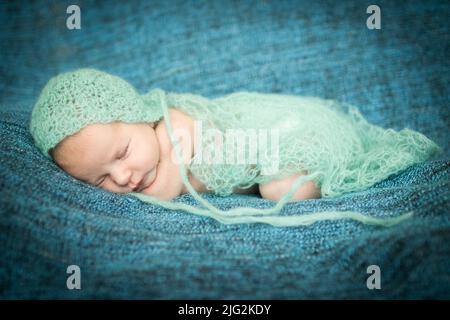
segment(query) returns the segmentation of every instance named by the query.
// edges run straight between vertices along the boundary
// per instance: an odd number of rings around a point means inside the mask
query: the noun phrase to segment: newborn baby
[[[51,150],[51,154],[56,163],[64,170],[74,177],[91,184],[105,189],[109,191],[123,193],[138,192],[152,196],[162,200],[170,200],[180,195],[188,192],[182,182],[177,162],[172,158],[173,149],[164,120],[152,123],[141,123],[133,124],[122,122],[116,122],[105,124],[91,124],[72,135],[67,137]],[[194,119],[183,112],[176,109],[169,109],[170,121],[175,131],[190,134],[189,139],[179,139],[185,164],[190,162],[193,155]],[[271,200],[279,200],[290,188],[295,179],[303,173],[299,173],[289,177],[259,185],[259,191],[262,197]],[[320,197],[320,191],[312,181],[308,181],[297,189],[291,201]],[[205,186],[190,173],[188,179],[197,192],[208,192]],[[255,185],[247,189],[235,188],[234,193],[257,193],[258,189]]]
[[[318,213],[314,216],[276,216],[287,202],[306,199],[336,197],[346,193],[364,190],[414,164],[425,161],[441,150],[436,144],[420,133],[407,129],[398,132],[368,123],[355,107],[334,101],[313,97],[251,92],[238,92],[212,99],[188,93],[166,92],[157,88],[141,96],[128,82],[120,78],[94,69],[80,69],[61,74],[50,79],[42,91],[32,113],[30,131],[37,146],[44,155],[52,159],[65,171],[78,179],[113,192],[131,194],[143,200],[173,209],[180,209],[212,217],[224,223],[244,223],[264,222],[279,226],[309,224],[315,221],[347,217],[367,223],[386,225],[393,224],[353,212]],[[197,193],[212,192],[220,197],[236,193],[259,193],[264,199],[279,200],[275,207],[266,209],[239,208],[225,212],[212,205]],[[243,153],[255,155],[245,158],[248,162],[234,162],[234,144],[221,140],[221,131],[236,130],[241,135],[256,138]],[[200,144],[205,150],[214,151],[214,162],[205,161],[202,151],[196,149],[199,131],[196,123],[204,124],[207,133]],[[206,210],[168,201],[188,191]],[[264,130],[269,131],[274,139],[267,143],[267,136],[261,135]],[[270,165],[276,163],[275,170],[267,170]],[[258,152],[251,152],[257,141]]]

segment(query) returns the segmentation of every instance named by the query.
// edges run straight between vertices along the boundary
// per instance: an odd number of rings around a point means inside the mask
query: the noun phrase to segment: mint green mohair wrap
[[[189,93],[181,94],[154,89],[144,95],[139,95],[133,87],[121,78],[93,69],[80,69],[53,77],[42,90],[31,116],[30,131],[38,148],[48,157],[50,150],[66,137],[77,132],[89,124],[121,121],[129,123],[156,122],[164,118],[178,161],[181,177],[186,188],[202,207],[198,207],[172,201],[163,201],[147,195],[136,193],[128,194],[147,202],[175,210],[182,210],[198,215],[210,217],[225,224],[248,223],[265,223],[277,226],[293,226],[306,225],[323,220],[352,219],[363,223],[384,226],[394,225],[410,217],[413,213],[406,213],[397,217],[381,219],[350,211],[331,211],[289,216],[279,214],[301,184],[312,179],[320,187],[322,198],[335,197],[346,193],[364,190],[378,182],[417,163],[425,161],[441,150],[436,144],[420,133],[407,129],[398,132],[391,129],[383,129],[367,122],[355,107],[332,100],[291,95],[248,92],[238,92],[214,99],[210,99]],[[264,209],[241,207],[225,211],[216,208],[195,191],[188,179],[188,171],[204,184],[209,191],[221,196],[230,195],[235,188],[247,188],[257,183],[264,183],[302,172],[308,173],[296,179],[289,191],[272,208]],[[209,152],[196,152],[187,167],[183,163],[180,148],[170,121],[168,107],[182,111],[201,123],[203,132],[208,132],[201,139],[201,148]],[[236,155],[236,136],[244,137],[254,142],[258,141],[259,150],[255,152],[250,142],[245,146],[243,163]],[[225,141],[220,137],[231,137]]]

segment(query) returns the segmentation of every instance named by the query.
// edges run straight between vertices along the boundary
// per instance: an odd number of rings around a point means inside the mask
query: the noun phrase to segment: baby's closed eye
[[[122,150],[117,157],[117,159],[121,159],[121,160],[125,159],[129,156],[130,146],[130,140],[129,140],[125,148],[122,148]]]

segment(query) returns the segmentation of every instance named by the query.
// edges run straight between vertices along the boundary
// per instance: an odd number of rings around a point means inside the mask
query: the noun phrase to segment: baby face
[[[155,180],[157,173],[157,168],[160,158],[159,142],[153,124],[144,123],[134,124],[119,122],[105,124],[95,124],[87,126],[74,135],[66,138],[60,143],[52,154],[56,163],[69,174],[78,179],[113,192],[139,192],[149,186]]]

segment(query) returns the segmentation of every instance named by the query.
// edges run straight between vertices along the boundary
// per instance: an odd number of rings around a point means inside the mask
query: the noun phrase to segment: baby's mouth
[[[144,176],[136,189],[137,189],[137,192],[140,192],[147,188],[151,186],[156,179],[156,168],[155,169],[151,171]],[[153,178],[151,181],[147,181],[151,175],[152,171],[155,171],[155,173]]]

